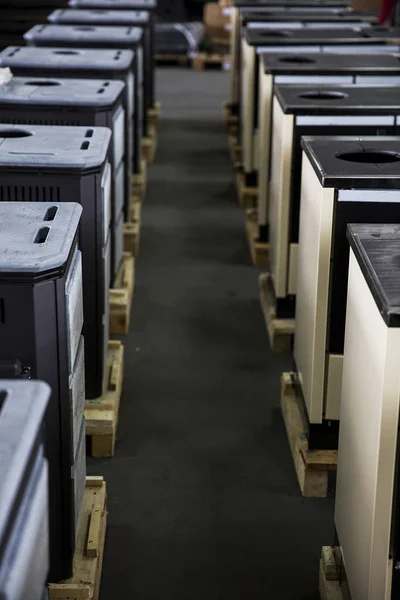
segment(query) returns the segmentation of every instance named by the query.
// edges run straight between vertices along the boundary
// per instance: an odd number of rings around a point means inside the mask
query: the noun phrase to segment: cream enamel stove
[[[231,18],[230,52],[231,58],[231,69],[230,104],[233,111],[237,113],[240,100],[240,91],[239,82],[241,62],[241,41],[243,33],[242,22],[242,12],[245,10],[264,11],[266,16],[266,20],[274,15],[278,10],[281,15],[287,14],[290,19],[290,13],[298,13],[312,17],[315,12],[322,13],[331,13],[332,10],[345,11],[350,10],[348,0],[328,0],[325,2],[318,0],[273,0],[270,2],[263,0],[258,2],[254,0],[234,0],[232,6],[224,9],[225,15],[227,11]],[[71,0],[72,2],[77,1],[85,2],[91,0]]]
[[[299,84],[306,86],[315,84],[324,85],[345,84],[400,85],[400,60],[397,56],[382,54],[349,54],[344,62],[342,55],[325,53],[287,55],[286,53],[276,54],[267,53],[261,57],[259,74],[260,80],[258,125],[259,129],[257,157],[260,166],[258,176],[258,209],[259,241],[268,241],[268,202],[271,158],[271,145],[272,113],[274,86],[278,84],[292,85]]]
[[[375,135],[396,135],[396,119],[400,112],[399,88],[393,87],[379,88],[359,86],[320,87],[316,86],[277,85],[274,89],[271,152],[271,166],[269,196],[269,265],[276,300],[277,316],[293,317],[296,291],[300,198],[301,170],[302,158],[301,137],[308,135],[358,135],[362,136]]]
[[[257,184],[257,173],[259,164],[258,145],[258,99],[260,82],[259,75],[260,54],[282,52],[291,55],[301,52],[317,53],[330,52],[342,54],[389,53],[399,52],[400,46],[400,28],[347,28],[343,24],[343,29],[282,29],[278,31],[247,27],[242,42],[242,75],[240,95],[240,138],[243,154],[243,166],[245,178],[245,185],[253,186]]]
[[[400,346],[400,225],[350,225],[348,231],[350,250],[341,404],[341,415],[335,509],[335,526],[344,564],[346,596],[353,600],[398,599],[400,591],[400,540],[399,536],[400,500],[399,480],[400,470],[399,439],[400,380],[399,362]]]
[[[296,328],[294,344],[294,357],[309,424],[309,448],[334,448],[337,444],[337,431],[339,422],[348,270],[349,247],[346,238],[347,223],[400,223],[400,137],[316,137],[303,137],[302,142],[303,151],[297,281],[296,314]]]
[[[240,28],[239,35],[239,57],[235,62],[236,68],[235,77],[235,86],[239,91],[241,87],[241,67],[240,51],[242,42],[247,27],[258,30],[263,29],[272,30],[338,28],[370,28],[377,20],[377,16],[373,13],[362,11],[354,11],[346,7],[318,6],[314,8],[299,6],[288,7],[248,8],[239,9],[239,24]],[[240,94],[238,92],[235,106],[239,115]]]

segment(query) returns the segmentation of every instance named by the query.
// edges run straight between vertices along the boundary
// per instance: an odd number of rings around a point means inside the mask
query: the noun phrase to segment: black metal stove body
[[[144,67],[143,76],[144,98],[143,133],[146,137],[148,133],[147,124],[147,110],[155,106],[155,78],[153,54],[152,28],[151,26],[152,22],[151,13],[144,10],[116,10],[94,9],[59,9],[52,12],[48,17],[48,22],[61,25],[77,25],[81,24],[89,26],[94,25],[99,26],[103,25],[128,26],[139,27],[143,32],[143,63]]]
[[[110,146],[110,162],[113,174],[112,181],[111,282],[114,281],[121,263],[123,250],[123,232],[124,212],[129,209],[131,198],[131,166],[124,129],[126,118],[123,100],[124,86],[122,82],[110,80],[87,80],[83,86],[80,79],[46,79],[13,77],[9,83],[0,86],[0,122],[10,124],[62,125],[98,127],[108,127],[113,133],[112,142]]]
[[[129,50],[96,50],[84,48],[80,49],[33,47],[14,47],[5,48],[0,54],[0,67],[9,67],[15,76],[29,78],[44,78],[57,79],[61,78],[76,79],[104,79],[104,84],[109,80],[119,80],[124,82],[125,140],[125,146],[127,150],[127,166],[134,162],[135,140],[133,129],[134,109],[134,78],[132,73],[134,53]],[[128,169],[126,178],[125,217],[127,217],[131,193],[131,177]],[[47,124],[76,125],[81,125],[76,118],[73,122],[67,121],[60,123],[55,121]]]
[[[144,64],[143,59],[143,30],[137,27],[100,26],[70,25],[59,25],[45,24],[35,26],[25,33],[24,38],[29,46],[58,48],[79,49],[87,48],[107,50],[111,48],[118,51],[129,50],[133,51],[133,58],[131,75],[133,79],[133,97],[131,101],[133,108],[133,134],[134,138],[133,151],[133,167],[134,173],[140,173],[141,145],[141,140],[143,136],[143,126],[145,115],[143,100],[144,96],[143,77]]]
[[[102,395],[109,334],[109,302],[111,247],[111,168],[107,159],[111,134],[107,128],[27,126],[20,127],[13,125],[0,127],[0,202],[21,201],[32,202],[51,201],[57,203],[69,202],[73,199],[83,206],[79,235],[79,246],[82,253],[84,297],[84,315],[86,394],[88,400]]]
[[[51,396],[46,413],[46,432],[45,453],[48,460],[49,474],[50,540],[50,564],[49,581],[56,582],[71,576],[73,556],[86,476],[84,407],[85,403],[84,345],[82,334],[83,318],[81,253],[78,249],[78,226],[82,211],[80,205],[69,203],[2,202],[0,206],[0,294],[1,304],[0,327],[2,343],[0,347],[0,368],[2,376],[8,379],[41,379],[51,386]]]
[[[68,4],[72,8],[98,10],[110,10],[114,11],[118,10],[127,11],[144,11],[148,12],[150,17],[149,30],[149,41],[150,49],[149,54],[151,58],[151,70],[153,75],[150,81],[150,90],[151,106],[156,107],[155,72],[155,21],[157,6],[157,0],[70,0]]]

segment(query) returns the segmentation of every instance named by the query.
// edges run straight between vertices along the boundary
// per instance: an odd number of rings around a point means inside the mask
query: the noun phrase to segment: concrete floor
[[[109,517],[100,600],[309,600],[318,598],[318,562],[321,545],[333,541],[332,499],[302,499],[298,487],[279,408],[280,371],[291,368],[291,358],[271,353],[258,301],[257,271],[250,263],[243,225],[243,213],[237,204],[220,105],[228,96],[228,76],[219,72],[196,72],[180,69],[162,69],[158,75],[158,95],[163,108],[156,162],[149,172],[149,187],[143,213],[142,235],[130,334],[125,336],[126,364],[116,454],[111,460],[89,460],[89,473],[104,475],[108,483]]]

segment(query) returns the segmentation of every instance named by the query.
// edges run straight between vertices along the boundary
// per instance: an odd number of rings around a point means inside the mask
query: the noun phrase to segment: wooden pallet
[[[157,65],[168,65],[175,64],[173,65],[183,66],[187,67],[190,66],[190,59],[187,55],[177,54],[156,54],[156,61]]]
[[[157,101],[154,106],[154,107],[147,109],[147,121],[149,125],[149,126],[158,128],[159,123],[161,114],[161,103]]]
[[[124,347],[120,341],[112,340],[108,341],[108,352],[105,379],[105,388],[106,390],[100,398],[93,400],[86,400],[85,410],[86,426],[86,435],[91,437],[91,455],[94,457],[112,457],[114,453],[119,410],[120,398],[122,391],[124,364]]]
[[[266,327],[269,338],[271,348],[273,352],[282,353],[289,353],[292,349],[295,330],[295,319],[284,319],[276,317],[276,302],[269,273],[264,273],[259,275],[259,284],[260,304],[264,317]]]
[[[146,194],[147,184],[147,162],[143,159],[140,163],[140,172],[132,175],[132,196],[136,197],[142,201],[144,200]]]
[[[308,432],[307,421],[305,416],[303,400],[297,374],[286,372],[281,375],[281,408],[290,447],[299,484],[303,497],[326,497],[328,489],[328,472],[337,468],[337,450],[309,450],[307,436]]]
[[[128,333],[130,322],[132,300],[135,282],[135,260],[132,254],[128,252],[124,252],[122,262],[113,286],[109,291],[110,317],[110,334],[115,334],[119,335]]]
[[[49,600],[56,600],[60,599],[77,600],[87,599],[92,600],[98,600],[101,579],[107,517],[107,509],[106,484],[103,477],[87,477],[78,531],[77,542],[73,560],[73,576],[69,579],[56,584],[49,584]]]
[[[153,124],[153,125],[148,124],[148,131],[149,135],[142,138],[142,155],[148,166],[154,162],[157,147],[157,126]]]
[[[230,65],[230,56],[227,54],[221,54],[217,53],[209,54],[205,54],[201,53],[203,54],[199,54],[192,59],[192,66],[195,71],[201,71],[205,69],[211,67],[217,67],[225,69]]]
[[[335,549],[341,551],[331,546],[322,546],[319,570],[319,592],[321,600],[342,600],[342,594],[340,582],[340,565],[337,565],[337,561],[335,553]]]
[[[269,245],[266,243],[257,241],[258,233],[258,225],[255,212],[251,210],[247,210],[245,213],[245,229],[248,241],[252,261],[254,265],[260,268],[265,268],[268,264],[268,255]]]

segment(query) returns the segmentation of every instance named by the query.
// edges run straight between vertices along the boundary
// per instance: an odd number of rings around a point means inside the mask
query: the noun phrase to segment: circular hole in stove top
[[[287,56],[279,59],[279,61],[284,63],[303,64],[311,64],[316,62],[316,60],[308,57],[302,56]]]
[[[343,99],[349,96],[348,94],[341,92],[328,90],[324,91],[322,90],[320,91],[311,91],[300,94],[299,95],[300,98],[320,100],[326,100]]]
[[[68,50],[57,50],[53,51],[53,54],[62,55],[78,55],[79,53],[78,51]]]
[[[61,85],[60,82],[52,80],[33,80],[25,82],[25,85],[34,86],[46,87],[49,86],[57,86]]]
[[[369,164],[380,164],[400,162],[400,153],[388,151],[370,149],[370,150],[359,151],[341,152],[336,154],[336,158],[344,161],[356,163]]]
[[[259,32],[262,37],[285,38],[292,36],[293,36],[293,32],[289,31],[277,31],[272,29],[270,30],[263,30]]]
[[[28,137],[34,135],[30,132],[25,130],[19,129],[1,129],[0,127],[0,138],[19,138]]]

